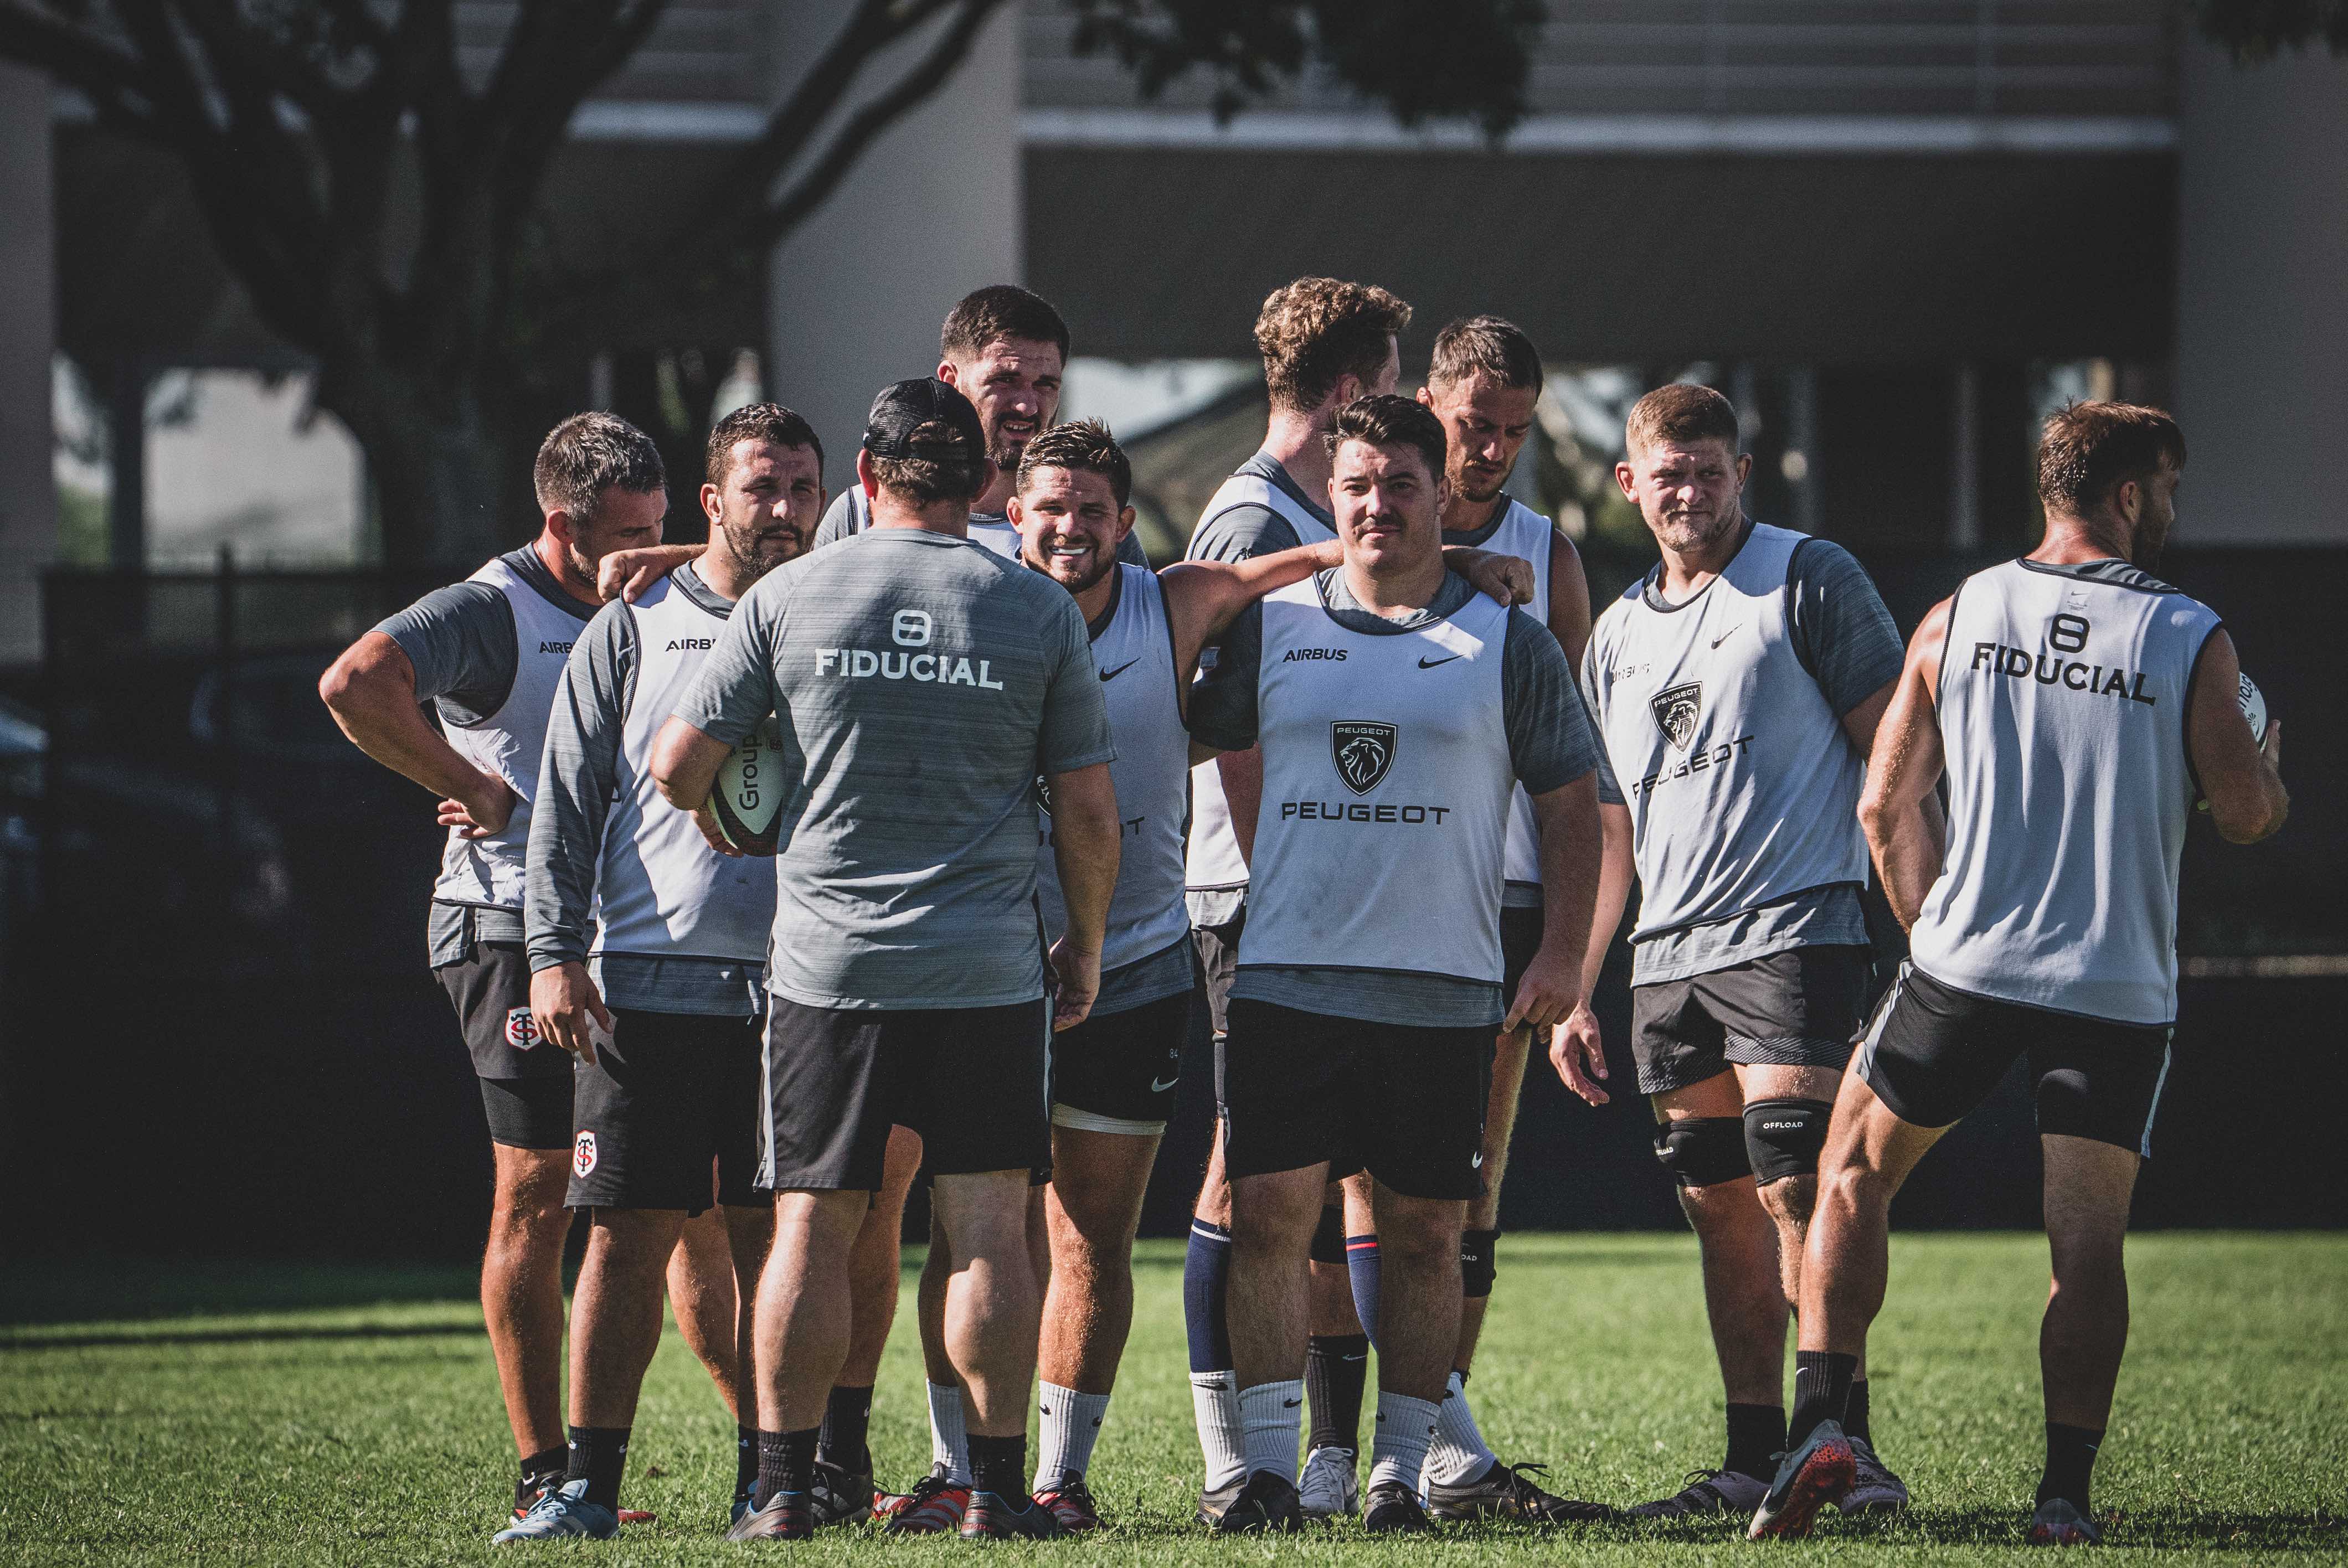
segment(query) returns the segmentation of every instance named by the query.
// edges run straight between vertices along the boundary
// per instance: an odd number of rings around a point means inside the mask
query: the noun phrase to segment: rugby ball
[[[2266,735],[2269,720],[2267,706],[2263,694],[2246,672],[2239,676],[2239,705],[2250,729],[2254,743],[2262,746]]]
[[[787,791],[784,780],[779,722],[771,714],[731,749],[718,770],[710,803],[720,830],[728,843],[747,855],[772,856],[778,847],[778,825]]]

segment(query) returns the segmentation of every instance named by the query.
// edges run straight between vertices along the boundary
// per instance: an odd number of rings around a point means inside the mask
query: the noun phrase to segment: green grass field
[[[42,1265],[0,1274],[0,1563],[415,1563],[516,1559],[486,1544],[510,1485],[512,1456],[468,1276],[462,1270]],[[1904,1520],[1878,1525],[1828,1521],[1808,1546],[1747,1548],[1728,1524],[1594,1528],[1565,1534],[1493,1526],[1401,1544],[1368,1542],[1351,1528],[1278,1542],[1209,1541],[1188,1525],[1198,1480],[1180,1324],[1179,1244],[1145,1245],[1134,1342],[1093,1473],[1097,1496],[1117,1527],[1086,1542],[1001,1548],[1085,1565],[1155,1562],[1387,1563],[1430,1554],[1448,1563],[1551,1558],[1725,1563],[1762,1551],[1967,1562],[2016,1550],[2035,1480],[2041,1438],[2034,1334],[2046,1276],[2043,1242],[2022,1235],[1941,1235],[1897,1240],[1890,1300],[1874,1343],[1876,1435],[1919,1501]],[[2295,1553],[2348,1559],[2348,1236],[2154,1234],[2131,1246],[2136,1330],[2096,1493],[2114,1543],[2136,1556]],[[1684,1471],[1718,1459],[1718,1391],[1701,1307],[1692,1241],[1681,1236],[1525,1236],[1503,1241],[1499,1287],[1474,1384],[1484,1429],[1505,1458],[1546,1460],[1554,1490],[1624,1503],[1676,1488]],[[725,1562],[754,1551],[819,1560],[949,1559],[973,1549],[950,1540],[890,1541],[851,1529],[801,1547],[730,1547],[719,1538],[732,1471],[732,1430],[705,1377],[672,1331],[653,1367],[630,1460],[626,1501],[661,1515],[614,1543],[569,1542],[521,1550],[617,1564]],[[928,1454],[908,1287],[875,1407],[873,1440],[884,1481],[909,1481]]]

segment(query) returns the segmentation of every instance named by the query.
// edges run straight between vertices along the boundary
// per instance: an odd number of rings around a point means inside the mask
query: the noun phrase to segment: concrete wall
[[[853,482],[853,462],[872,395],[887,383],[934,370],[942,317],[961,296],[984,284],[1022,281],[1023,269],[1017,5],[1008,5],[983,30],[968,59],[941,90],[875,143],[828,203],[776,251],[770,276],[766,393],[809,417],[826,446],[828,484],[836,492]],[[786,0],[772,21],[778,84],[788,89],[850,7],[840,0]]]
[[[2181,537],[2193,543],[2348,542],[2348,495],[2337,479],[2337,453],[2348,426],[2348,62],[2318,52],[2237,69],[2223,53],[2194,39],[2183,46],[2178,313],[2176,408],[2190,448],[2189,481],[2180,497]]]
[[[41,651],[37,572],[56,552],[57,523],[50,413],[56,302],[50,135],[50,88],[45,75],[0,64],[0,278],[7,281],[0,292],[0,662],[31,661]]]

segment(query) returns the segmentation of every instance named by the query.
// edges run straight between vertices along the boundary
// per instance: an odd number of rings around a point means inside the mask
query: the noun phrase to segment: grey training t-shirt
[[[1529,794],[1540,795],[1589,774],[1599,765],[1601,752],[1565,655],[1549,629],[1521,610],[1510,610],[1505,626],[1501,674],[1503,720],[1512,769]],[[1496,1024],[1505,1017],[1507,1001],[1498,986],[1445,976],[1300,967],[1258,967],[1241,969],[1231,994],[1308,1011],[1364,1018],[1373,1011],[1384,1021],[1427,1027],[1476,1027]],[[1221,661],[1190,694],[1189,728],[1200,743],[1230,751],[1255,744],[1262,638],[1262,610],[1251,604],[1226,632]],[[1465,606],[1478,592],[1468,580],[1453,572],[1429,606],[1406,617],[1388,620],[1360,605],[1346,589],[1342,569],[1319,573],[1316,582],[1333,618],[1350,630],[1377,635],[1397,635],[1445,620]]]
[[[1812,537],[1795,548],[1788,569],[1787,610],[1796,651],[1837,716],[1847,714],[1900,675],[1905,653],[1896,625],[1864,569],[1838,544]],[[1661,933],[1637,946],[1633,983],[1653,983],[1712,972],[1794,947],[1869,944],[1859,889],[1848,884],[1807,891],[1715,921]],[[1601,750],[1599,789],[1601,802],[1623,805],[1626,798]],[[1652,608],[1672,609],[1662,592],[1660,563],[1639,589]],[[1586,653],[1582,679],[1585,697],[1594,691]]]
[[[716,739],[736,743],[770,712],[780,719],[785,774],[798,782],[784,809],[768,989],[803,1006],[880,1009],[999,1006],[1031,1000],[1043,994],[1042,948],[1035,899],[1035,778],[1113,761],[1106,708],[1081,612],[1065,588],[971,541],[912,528],[870,529],[771,571],[739,603],[675,714]]]
[[[417,700],[433,702],[447,723],[476,725],[504,706],[518,670],[514,610],[503,594],[489,584],[468,579],[434,590],[373,628],[397,644],[414,667]],[[521,944],[526,938],[520,911],[434,902],[427,925],[428,963],[436,968],[465,959],[473,942]],[[586,624],[597,609],[571,597],[530,546],[505,554],[502,561],[549,602]]]
[[[819,523],[811,548],[829,545],[870,528],[869,503],[860,487],[852,485],[834,499]],[[974,538],[997,548],[997,553],[1017,554],[1016,535],[1005,513],[973,511],[968,518]],[[1150,564],[1139,539],[1129,531],[1117,546],[1117,560],[1148,569]]]

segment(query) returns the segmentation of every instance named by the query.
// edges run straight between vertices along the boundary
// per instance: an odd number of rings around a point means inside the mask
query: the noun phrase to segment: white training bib
[[[1914,966],[1938,981],[1975,994],[2130,1024],[2166,1026],[2176,1019],[2176,936],[2179,859],[2194,789],[2187,751],[2187,712],[2193,671],[2219,619],[2210,610],[2123,561],[2054,566],[2017,559],[1967,578],[1952,602],[1936,702],[1950,789],[1947,855],[1910,937]]]
[[[1255,832],[1255,871],[1238,967],[1343,968],[1430,974],[1498,986],[1505,977],[1498,929],[1509,804],[1516,784],[1503,712],[1503,665],[1509,610],[1478,593],[1445,621],[1385,635],[1350,629],[1328,612],[1313,579],[1265,597],[1257,714],[1265,784]]]
[[[1865,764],[1795,647],[1787,600],[1794,552],[1807,536],[1757,523],[1741,549],[1715,581],[1676,607],[1657,610],[1636,586],[1599,618],[1586,657],[1595,721],[1632,820],[1634,862],[1643,890],[1633,943],[1682,927],[1718,921],[1806,891],[1866,881],[1869,854],[1856,815]]]
[[[1120,856],[1100,966],[1105,973],[1158,953],[1185,938],[1189,926],[1184,900],[1184,823],[1189,743],[1179,711],[1172,641],[1161,584],[1148,569],[1120,563],[1118,595],[1111,620],[1091,645],[1117,754],[1109,768],[1121,823]],[[1046,780],[1039,779],[1037,891],[1047,932],[1055,940],[1066,927],[1066,908],[1058,878]]]
[[[635,679],[623,723],[612,809],[606,821],[598,874],[595,937],[590,962],[606,953],[762,962],[766,957],[776,902],[776,879],[771,860],[725,856],[709,847],[691,816],[660,796],[648,767],[653,741],[690,685],[726,624],[726,617],[700,604],[670,577],[649,589],[633,608],[637,649]]]
[[[1532,567],[1535,588],[1531,603],[1517,606],[1544,626],[1550,625],[1551,551],[1554,528],[1550,519],[1511,497],[1507,497],[1507,509],[1498,526],[1478,548],[1522,559]],[[1538,836],[1529,794],[1519,784],[1514,793],[1509,823],[1505,876],[1509,884],[1538,888],[1542,885]]]
[[[451,828],[433,895],[437,901],[520,910],[524,905],[524,872],[530,814],[550,710],[563,669],[585,621],[551,603],[501,559],[488,562],[469,579],[497,589],[510,606],[518,645],[514,678],[501,706],[476,725],[444,721],[445,737],[453,750],[473,765],[505,780],[518,798],[505,828],[485,838],[464,838]]]
[[[1210,759],[1191,770],[1190,828],[1186,866],[1186,887],[1194,892],[1244,890],[1250,880],[1248,863],[1240,852],[1216,761]],[[1334,539],[1335,531],[1263,477],[1242,471],[1227,478],[1204,507],[1193,542],[1215,518],[1241,505],[1266,507],[1290,524],[1301,545]]]

